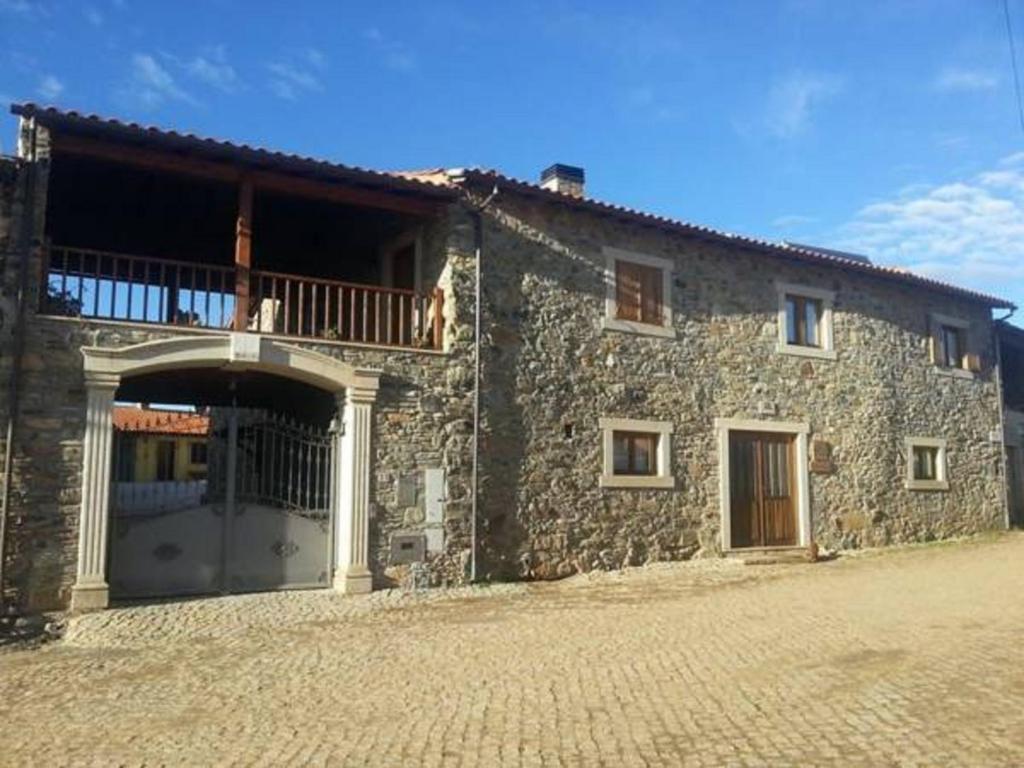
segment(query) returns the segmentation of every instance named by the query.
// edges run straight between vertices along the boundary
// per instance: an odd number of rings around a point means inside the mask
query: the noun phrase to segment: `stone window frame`
[[[837,360],[837,355],[834,342],[834,317],[835,291],[806,285],[779,281],[775,281],[778,304],[777,317],[778,335],[776,352],[783,354],[827,360]],[[820,301],[822,309],[819,327],[821,346],[813,347],[791,344],[788,340],[788,331],[786,299],[791,295]]]
[[[599,488],[640,488],[671,489],[675,487],[675,480],[671,467],[671,436],[675,430],[671,421],[646,420],[623,418],[601,417],[598,424],[602,432],[602,472],[599,478]],[[613,437],[615,432],[628,432],[652,434],[657,437],[656,464],[657,472],[652,475],[615,475],[614,470],[614,452]]]
[[[949,483],[947,449],[947,440],[938,438],[920,437],[907,437],[905,441],[906,457],[906,477],[905,482],[907,490],[922,491],[944,491],[949,490]],[[914,478],[914,448],[930,448],[937,449],[936,466],[937,479],[933,480],[922,480]]]
[[[606,289],[605,312],[601,320],[601,329],[605,331],[612,330],[664,338],[676,338],[676,331],[674,325],[672,286],[672,276],[675,265],[673,260],[604,245],[602,251],[605,257],[605,281]],[[616,264],[619,260],[661,270],[662,274],[662,323],[658,325],[629,320],[617,318],[616,274]]]
[[[975,379],[975,372],[963,366],[971,349],[969,334],[971,323],[963,318],[939,313],[929,313],[928,341],[932,366],[936,373],[941,375],[970,380]],[[942,361],[941,347],[942,343],[941,334],[943,326],[947,326],[959,329],[963,334],[963,346],[961,367],[954,368],[945,366]]]

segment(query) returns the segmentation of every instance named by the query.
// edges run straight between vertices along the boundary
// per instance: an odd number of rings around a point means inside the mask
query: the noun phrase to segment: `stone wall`
[[[990,438],[999,421],[990,312],[987,307],[944,294],[826,266],[809,265],[572,210],[568,206],[531,202],[510,192],[499,197],[486,220],[485,277],[485,455],[482,504],[489,570],[496,575],[552,577],[594,568],[715,554],[720,551],[719,465],[715,417],[810,422],[813,438],[833,445],[834,473],[811,476],[813,538],[822,546],[844,548],[943,538],[1001,526],[1004,514],[998,445]],[[604,245],[671,259],[675,340],[600,330],[606,295]],[[674,491],[599,488],[602,454],[599,417],[671,420]],[[777,353],[777,280],[835,290],[835,361],[806,359]],[[929,362],[928,315],[934,311],[971,320],[970,346],[984,357],[984,371],[971,381],[942,374]],[[904,490],[906,436],[946,437],[951,488],[943,494]]]
[[[40,161],[33,166],[10,160],[3,161],[0,201],[0,240],[3,255],[1,309],[4,323],[0,329],[0,414],[2,418],[1,435],[5,436],[12,405],[10,385],[15,371],[17,353],[14,334],[18,309],[17,300],[23,263],[27,258],[26,325],[31,324],[31,307],[38,290],[38,233],[42,231],[48,162],[48,138],[41,134],[35,143],[39,150]],[[40,493],[55,501],[64,494],[64,484],[51,482],[52,457],[62,450],[59,441],[59,417],[49,418],[28,404],[33,400],[22,365],[21,397],[18,409],[20,417],[15,424],[5,552],[5,598],[16,597],[19,579],[25,574],[23,565],[27,556],[36,556],[31,550],[32,532],[47,527],[47,510],[37,510],[34,505]],[[34,141],[31,126],[23,122],[20,126],[18,146],[23,154],[29,152]],[[24,346],[24,360],[37,365],[44,351],[33,349],[27,341]],[[53,441],[40,450],[37,432],[41,427]],[[45,553],[40,557],[41,568],[51,568],[51,561]],[[20,535],[20,531],[30,532],[28,537]],[[0,438],[0,451],[5,449]]]

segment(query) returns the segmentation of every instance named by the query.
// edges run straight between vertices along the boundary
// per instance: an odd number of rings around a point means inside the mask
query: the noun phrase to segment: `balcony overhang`
[[[449,187],[389,174],[165,130],[28,104],[16,104],[11,107],[12,113],[34,121],[50,130],[52,152],[80,156],[166,173],[190,175],[229,183],[239,183],[248,178],[256,189],[352,205],[423,216],[433,215],[457,197],[457,191]]]

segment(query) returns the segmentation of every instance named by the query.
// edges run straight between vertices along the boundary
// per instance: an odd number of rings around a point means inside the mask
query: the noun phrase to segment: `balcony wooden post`
[[[235,308],[233,330],[243,332],[247,330],[248,323],[251,257],[253,186],[251,178],[243,176],[239,189],[238,212],[236,227],[235,262]]]
[[[443,314],[444,290],[440,287],[435,287],[434,291],[433,322],[434,320],[433,335],[433,348],[440,351],[443,347],[443,339],[444,319]]]

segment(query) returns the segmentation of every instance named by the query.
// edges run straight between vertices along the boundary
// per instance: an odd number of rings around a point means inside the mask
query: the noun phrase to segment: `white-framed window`
[[[976,371],[980,369],[980,359],[969,349],[969,335],[970,323],[960,318],[934,313],[929,316],[929,342],[932,362],[940,372],[964,378],[973,378]]]
[[[949,486],[947,469],[946,444],[944,439],[914,437],[906,439],[906,487],[911,490],[948,490]]]
[[[833,311],[835,292],[797,284],[777,282],[776,287],[778,298],[778,352],[822,359],[836,360],[836,353],[834,348]]]
[[[673,262],[667,259],[606,246],[603,250],[605,256],[606,308],[605,315],[602,319],[602,329],[628,332],[670,338],[675,337],[672,308],[672,278]]]
[[[598,423],[602,431],[603,465],[598,485],[605,488],[674,488],[675,482],[671,469],[671,436],[673,428],[672,422],[616,418],[601,418]]]

